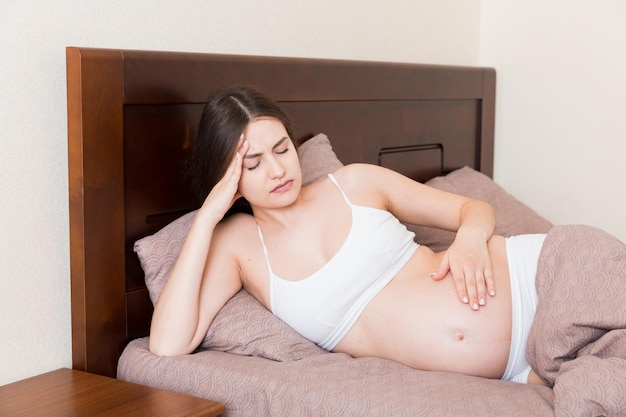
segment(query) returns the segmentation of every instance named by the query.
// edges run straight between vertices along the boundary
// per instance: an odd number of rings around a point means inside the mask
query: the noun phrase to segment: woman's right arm
[[[240,197],[237,190],[242,166],[242,156],[247,150],[248,143],[244,143],[233,159],[224,176],[212,190],[202,206],[196,214],[177,260],[155,307],[152,319],[150,334],[150,349],[153,354],[169,356],[192,353],[202,340],[215,315],[223,306],[242,286],[239,270],[229,245],[221,232],[223,224],[217,225],[235,200]],[[216,242],[224,243],[216,246]]]

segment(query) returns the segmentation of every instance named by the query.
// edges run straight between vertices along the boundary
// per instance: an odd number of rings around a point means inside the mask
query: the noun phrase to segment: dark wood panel
[[[127,324],[127,341],[148,335],[153,311],[153,307],[146,288],[131,290],[126,293]]]
[[[339,158],[345,163],[360,162],[377,163],[378,153],[381,148],[429,144],[442,144],[444,149],[444,170],[450,170],[467,165],[480,171],[481,167],[476,155],[480,148],[480,115],[477,100],[424,100],[394,101],[321,102],[303,103],[281,103],[292,119],[297,136],[304,136],[321,132],[328,135]],[[413,178],[422,182],[430,178],[426,177]]]
[[[483,69],[476,67],[466,67],[320,59],[249,56],[216,54],[207,59],[208,54],[140,51],[124,51],[125,103],[138,103],[204,102],[216,89],[235,84],[246,84],[267,92],[274,100],[285,101],[370,100],[447,98],[451,99],[480,98],[483,94]]]
[[[110,360],[122,350],[125,342],[110,336],[125,331],[124,283],[119,280],[125,276],[123,247],[124,235],[123,163],[122,68],[118,51],[81,51],[67,49],[68,82],[68,135],[71,279],[72,315],[72,355],[75,368],[114,376],[117,364]]]

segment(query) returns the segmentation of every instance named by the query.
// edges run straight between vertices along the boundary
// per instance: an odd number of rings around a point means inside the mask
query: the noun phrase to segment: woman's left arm
[[[453,279],[459,299],[475,310],[486,304],[487,294],[495,296],[495,283],[487,243],[495,230],[495,213],[488,203],[463,196],[446,192],[429,187],[388,169],[371,165],[355,166],[355,173],[361,182],[367,185],[367,189],[374,191],[382,200],[375,202],[388,210],[402,221],[456,232],[456,238],[444,255],[438,269],[430,276],[436,280],[443,279],[449,272]]]

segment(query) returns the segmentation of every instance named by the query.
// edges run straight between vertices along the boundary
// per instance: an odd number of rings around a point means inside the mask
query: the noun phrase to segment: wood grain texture
[[[65,369],[55,371],[0,387],[0,415],[16,417],[45,416],[55,417],[116,416],[186,417],[216,417],[225,411],[224,406],[216,402],[144,386],[80,371]]]

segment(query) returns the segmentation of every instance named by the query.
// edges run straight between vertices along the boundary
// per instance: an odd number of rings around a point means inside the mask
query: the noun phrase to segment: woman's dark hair
[[[203,202],[211,190],[223,176],[236,151],[241,135],[249,123],[260,117],[269,117],[279,120],[284,126],[290,138],[293,138],[291,123],[285,112],[273,101],[261,93],[249,87],[239,86],[220,91],[210,98],[203,111],[196,141],[190,163],[189,170],[197,197]],[[249,205],[242,197],[236,203],[229,213],[239,211],[251,212]]]

